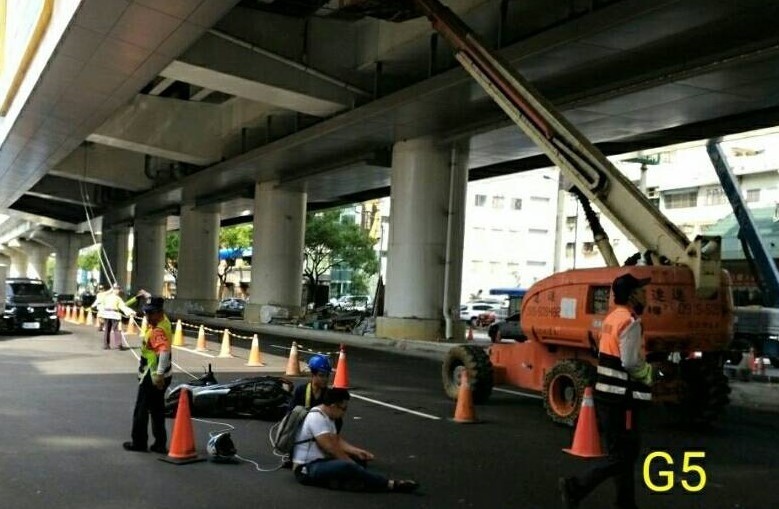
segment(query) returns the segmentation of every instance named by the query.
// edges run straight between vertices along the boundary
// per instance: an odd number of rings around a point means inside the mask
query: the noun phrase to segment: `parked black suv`
[[[60,328],[60,322],[57,316],[55,299],[43,281],[38,279],[22,278],[7,278],[6,283],[6,302],[0,327],[4,332],[19,331],[41,331],[49,333],[57,333]]]

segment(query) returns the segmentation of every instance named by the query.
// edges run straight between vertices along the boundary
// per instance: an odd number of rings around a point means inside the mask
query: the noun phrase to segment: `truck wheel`
[[[694,425],[706,425],[717,419],[729,403],[730,389],[727,376],[723,372],[722,361],[715,357],[703,357],[705,358],[686,361],[682,363],[682,376],[687,388],[683,396],[681,404],[676,407],[680,417],[685,424]]]
[[[554,365],[545,375],[542,395],[545,409],[550,418],[555,422],[570,426],[575,423],[580,411],[585,388],[593,383],[595,376],[595,370],[592,364],[578,360],[563,360]]]
[[[483,403],[487,401],[491,393],[493,385],[493,368],[489,357],[482,348],[474,345],[462,345],[450,349],[442,365],[442,379],[444,389],[448,397],[455,400],[457,399],[462,374],[465,369],[472,389],[473,403]]]

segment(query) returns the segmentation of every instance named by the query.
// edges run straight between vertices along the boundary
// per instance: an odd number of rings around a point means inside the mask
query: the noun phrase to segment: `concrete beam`
[[[139,95],[129,104],[122,108],[111,118],[87,138],[88,141],[123,149],[202,166],[206,166],[218,161],[221,157],[220,131],[221,125],[221,111],[218,105],[159,97]]]
[[[144,154],[103,145],[82,146],[77,148],[58,164],[48,172],[49,175],[72,179],[134,191],[143,191],[152,187],[152,181],[144,174],[145,160]]]
[[[347,108],[353,103],[353,96],[346,88],[329,82],[295,66],[295,62],[290,60],[286,63],[269,55],[270,53],[261,54],[262,49],[250,44],[241,45],[210,33],[205,35],[181,58],[171,63],[160,75],[166,77],[271,105],[275,107],[321,117],[328,116]]]
[[[28,191],[25,194],[55,201],[63,202],[78,205],[83,205],[85,200],[92,205],[100,205],[101,200],[95,184],[89,183],[83,183],[83,185],[77,185],[70,179],[47,175],[37,183]]]
[[[3,229],[2,233],[0,233],[0,244],[5,245],[12,241],[30,233],[38,228],[38,225],[29,221],[20,220],[15,222]]]

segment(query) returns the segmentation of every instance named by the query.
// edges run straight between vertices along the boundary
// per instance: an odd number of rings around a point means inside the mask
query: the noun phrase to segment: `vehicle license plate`
[[[27,322],[22,324],[22,328],[25,329],[40,329],[40,323],[36,322]]]

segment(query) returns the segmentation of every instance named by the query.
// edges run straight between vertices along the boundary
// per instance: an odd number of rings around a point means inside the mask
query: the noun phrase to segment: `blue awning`
[[[516,287],[512,287],[510,288],[494,288],[489,290],[489,295],[507,295],[510,297],[523,297],[526,293],[528,289]]]
[[[235,259],[242,258],[251,257],[253,253],[252,246],[247,248],[227,248],[219,250],[219,260],[225,260],[229,258]]]

